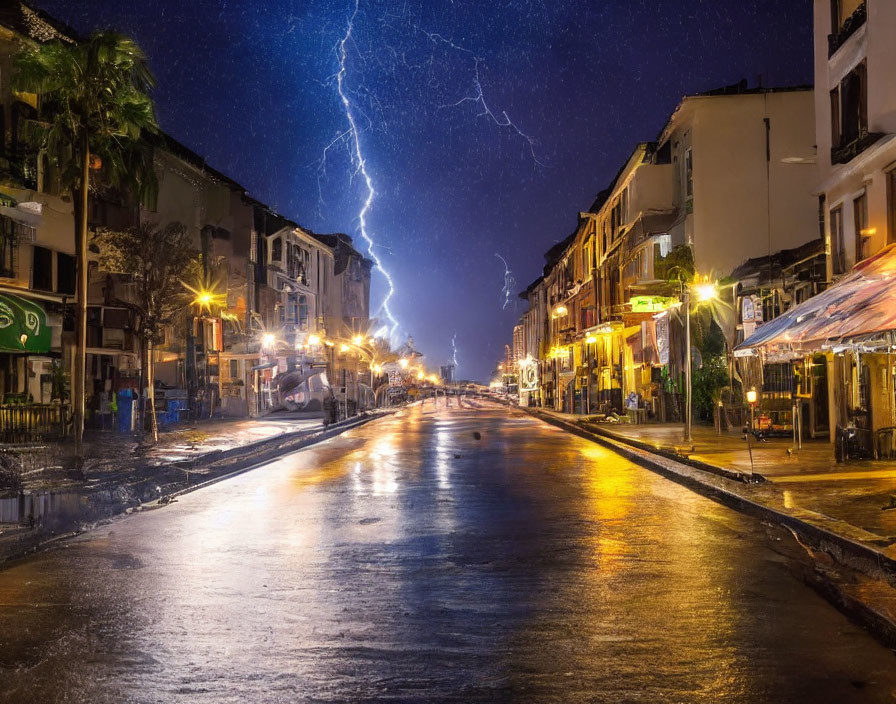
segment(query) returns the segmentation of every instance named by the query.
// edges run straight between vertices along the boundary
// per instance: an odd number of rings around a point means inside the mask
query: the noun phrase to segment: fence
[[[25,443],[45,439],[57,439],[67,436],[70,416],[69,406],[54,404],[15,404],[0,406],[0,442],[7,443]]]

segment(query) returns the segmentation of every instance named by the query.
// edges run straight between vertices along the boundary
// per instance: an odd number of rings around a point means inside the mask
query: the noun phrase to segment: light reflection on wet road
[[[431,407],[411,409],[186,497],[168,508],[118,521],[0,572],[0,702],[541,702],[883,702],[896,700],[896,658],[787,573],[760,525],[586,442],[522,415],[495,408],[436,411]]]

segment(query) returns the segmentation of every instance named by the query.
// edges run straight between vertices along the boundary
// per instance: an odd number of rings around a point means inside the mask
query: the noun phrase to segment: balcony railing
[[[63,437],[67,434],[69,418],[69,406],[54,404],[24,404],[6,403],[0,406],[0,441],[7,443],[30,442],[45,439],[58,439]]]
[[[885,135],[882,133],[871,133],[864,131],[860,136],[845,145],[833,147],[831,151],[831,160],[833,164],[846,164],[867,149]]]
[[[851,16],[844,21],[837,32],[828,35],[829,58],[867,21],[867,10],[866,3],[862,2],[856,9]]]

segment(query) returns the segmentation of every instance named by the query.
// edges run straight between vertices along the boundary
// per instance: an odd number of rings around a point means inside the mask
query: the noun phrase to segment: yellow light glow
[[[407,369],[409,364],[409,363],[408,359],[404,358],[400,358],[402,359],[399,359],[399,364],[403,369]]]
[[[323,343],[327,346],[331,348],[335,346],[335,343],[333,341],[327,340]]]
[[[422,380],[425,378],[425,374],[421,371],[417,373],[417,378],[418,380]]]
[[[268,348],[273,347],[275,341],[275,337],[272,333],[267,333],[262,336],[262,345]]]
[[[308,338],[308,344],[311,345],[319,345],[321,341],[320,337],[319,336],[315,334],[311,334]]]
[[[349,350],[349,346],[346,344],[341,344],[340,349],[341,352],[345,352]]]
[[[566,316],[568,313],[568,309],[564,305],[560,304],[553,309],[552,313],[552,317],[556,318]]]
[[[364,343],[364,337],[360,335],[355,335],[357,336],[354,336],[352,342],[356,345],[360,345]]]
[[[697,284],[694,288],[699,302],[707,302],[717,297],[718,293],[717,286],[713,283],[705,283]]]
[[[437,384],[439,380],[438,377],[434,374],[433,374],[429,376],[429,381],[434,384]]]
[[[382,369],[382,367],[381,366],[377,364],[373,364],[371,367],[371,371],[376,374],[377,374],[381,373]]]
[[[877,231],[876,227],[872,227],[870,228],[865,228],[860,231],[860,234],[864,236],[871,236],[876,235]]]
[[[757,392],[754,388],[747,391],[746,396],[747,400],[749,404],[755,404],[758,396]]]
[[[586,339],[586,343],[589,344],[593,344],[597,342],[597,337],[593,335],[589,335]]]

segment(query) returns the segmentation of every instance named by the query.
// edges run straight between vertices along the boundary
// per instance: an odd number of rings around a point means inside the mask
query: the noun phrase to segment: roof
[[[167,133],[161,132],[162,143],[165,149],[175,156],[192,165],[198,169],[206,172],[215,179],[223,182],[236,190],[246,192],[245,188],[234,180],[228,176],[210,166],[204,159],[191,149]]]
[[[780,279],[783,272],[806,260],[824,255],[825,249],[824,241],[818,238],[795,248],[781,250],[772,254],[748,259],[732,271],[731,278],[738,280],[746,279],[754,276],[764,276],[765,280],[772,279]]]
[[[23,36],[42,43],[58,40],[72,42],[84,39],[74,29],[55,19],[40,9],[32,7],[27,3],[13,0],[3,0],[0,4],[0,25]]]
[[[528,295],[544,281],[544,275],[540,276],[534,281],[528,285],[526,289],[518,294],[519,298],[526,300],[528,299]]]
[[[755,333],[737,347],[738,350],[762,349],[772,355],[813,352],[845,344],[855,344],[861,341],[874,346],[873,338],[896,332],[896,307],[893,302],[896,291],[896,243],[856,265],[847,276],[823,292],[796,306],[783,315],[762,325]]]
[[[311,232],[310,234],[316,239],[335,251],[335,264],[334,271],[336,275],[341,274],[346,268],[352,257],[357,257],[368,270],[372,269],[374,262],[366,257],[353,246],[353,239],[345,233],[322,234],[318,234]]]

